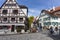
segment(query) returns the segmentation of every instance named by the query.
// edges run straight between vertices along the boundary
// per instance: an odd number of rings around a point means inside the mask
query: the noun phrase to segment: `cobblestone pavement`
[[[9,35],[5,36],[7,35],[3,36],[0,36],[0,40],[54,40],[52,38],[48,37],[48,36],[41,33],[29,33],[31,34],[26,34],[14,35]]]
[[[58,34],[52,33],[54,34],[50,34],[49,30],[46,30],[42,32],[39,32],[45,35],[47,35],[54,40],[60,40],[60,33],[58,31]],[[57,33],[57,32],[56,31],[56,33]]]

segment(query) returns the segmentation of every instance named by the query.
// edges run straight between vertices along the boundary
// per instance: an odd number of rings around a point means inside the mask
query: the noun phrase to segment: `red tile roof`
[[[45,11],[45,13],[55,16],[56,16],[60,17],[60,14],[54,14],[55,12],[60,11],[60,6],[56,7],[55,6],[55,10],[53,9],[49,10],[51,11],[45,10],[40,11],[43,12]]]
[[[55,8],[56,12],[58,10],[60,10],[60,6],[59,6]]]

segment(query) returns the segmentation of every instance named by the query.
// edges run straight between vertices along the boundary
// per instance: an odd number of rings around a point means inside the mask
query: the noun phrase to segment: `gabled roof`
[[[7,0],[2,4],[2,7],[1,5],[0,10],[3,6],[7,1]]]
[[[24,5],[20,5],[16,2],[20,8],[26,8],[29,9]],[[0,10],[3,6],[7,1],[7,0],[2,4],[2,7],[1,5]]]
[[[46,10],[42,10],[41,12],[45,12],[47,14],[54,16],[60,17],[60,14],[56,14],[54,13],[60,11],[60,6],[57,7],[56,6],[54,11],[54,9],[49,10],[51,11]]]
[[[55,8],[50,10],[51,13],[53,13],[57,11],[60,11],[60,6],[56,7]],[[55,9],[55,10],[54,11],[54,9]]]

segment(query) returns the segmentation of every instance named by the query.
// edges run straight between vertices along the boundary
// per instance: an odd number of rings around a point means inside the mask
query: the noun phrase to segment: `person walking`
[[[52,34],[54,33],[53,28],[54,27],[50,27],[50,31],[49,29],[51,35]]]
[[[58,29],[58,27],[55,27],[55,35],[59,34]]]

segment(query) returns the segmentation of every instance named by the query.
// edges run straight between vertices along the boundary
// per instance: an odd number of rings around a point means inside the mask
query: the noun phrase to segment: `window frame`
[[[18,14],[18,10],[13,10],[13,14],[17,15]]]
[[[3,18],[3,21],[7,21],[9,19],[5,18],[7,19]]]
[[[15,21],[15,18],[11,18],[11,21]]]
[[[8,10],[4,10],[3,9],[2,14],[6,15],[8,12]]]
[[[22,22],[23,20],[23,18],[19,18],[19,21]]]

